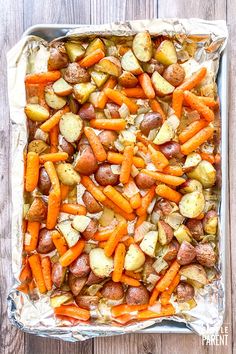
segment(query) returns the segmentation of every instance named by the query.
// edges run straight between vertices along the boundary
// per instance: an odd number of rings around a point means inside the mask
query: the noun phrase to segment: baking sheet
[[[208,21],[195,19],[185,20],[170,19],[166,20],[154,20],[134,21],[123,23],[109,25],[93,26],[81,26],[71,25],[40,25],[29,28],[25,33],[21,43],[17,46],[13,48],[8,57],[16,57],[19,50],[29,38],[28,35],[37,35],[46,40],[49,40],[66,35],[70,29],[71,36],[80,33],[85,34],[104,33],[102,34],[118,31],[116,34],[129,34],[147,28],[152,33],[166,33],[170,34],[175,32],[191,34],[209,34],[215,42],[219,41],[222,42],[227,36],[227,29],[224,21]],[[124,333],[142,330],[149,333],[192,333],[185,324],[176,321],[181,321],[175,317],[175,321],[167,321],[165,320],[160,323],[153,321],[148,322],[156,324],[145,329],[141,329],[144,324],[133,325],[127,326],[127,331],[122,328],[117,328],[113,329],[109,326],[91,326],[84,325],[80,335],[78,333],[81,326],[73,327],[70,334],[67,329],[60,328],[60,333],[54,328],[54,324],[49,321],[51,314],[51,309],[47,307],[47,303],[46,299],[42,299],[40,306],[34,303],[32,309],[33,311],[31,320],[32,326],[21,319],[25,316],[19,315],[19,306],[22,306],[22,302],[27,301],[13,289],[8,298],[9,304],[9,317],[14,324],[26,331],[40,335],[54,337],[72,341],[80,339],[84,339],[97,336]],[[220,234],[224,236],[220,246],[221,251],[220,264],[223,282],[221,282],[219,291],[224,292],[223,286],[226,266],[225,261],[225,253],[227,230],[227,155],[228,138],[227,135],[227,54],[225,50],[221,59],[220,71],[218,77],[218,89],[221,102],[222,141],[221,148],[222,159],[223,163],[222,167],[222,194],[220,210]],[[17,219],[17,224],[13,225],[13,270],[16,279],[19,272],[19,258],[16,262],[18,250],[14,251],[14,247],[19,248],[18,242],[23,239],[14,237],[21,223],[21,216],[18,208],[18,215],[14,215],[14,207],[13,214]],[[22,160],[18,146],[25,143],[25,134],[21,131],[20,135],[13,131],[13,135],[12,140],[18,144],[13,144],[13,173],[17,171],[19,176],[19,165],[16,156]],[[200,334],[214,332],[218,330],[223,319],[224,297],[221,293],[220,318],[216,316],[213,321],[218,323],[215,326],[209,325],[204,328],[200,328],[198,323],[190,327]],[[22,103],[26,100],[23,95],[18,95],[17,102],[10,102],[12,124],[22,124],[22,113],[20,116],[18,110],[22,109]],[[26,62],[22,64],[21,76],[16,78],[18,82],[23,81],[24,75],[23,69]],[[37,316],[43,312],[44,316],[41,322],[37,321]],[[19,183],[18,196],[22,195],[22,183]],[[14,76],[14,69],[12,66],[9,71],[10,75]],[[13,87],[9,84],[9,92],[12,92]],[[46,329],[44,322],[47,322]],[[9,83],[13,81],[10,78]]]

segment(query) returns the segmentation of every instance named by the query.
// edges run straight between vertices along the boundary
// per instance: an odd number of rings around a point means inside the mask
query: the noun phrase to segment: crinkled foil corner
[[[41,38],[33,36],[27,36],[20,41],[8,52],[8,86],[11,124],[11,183],[12,187],[11,200],[11,210],[12,230],[11,234],[12,246],[12,269],[16,283],[9,293],[8,300],[8,312],[11,322],[20,329],[33,334],[70,341],[76,341],[101,336],[108,336],[136,332],[162,321],[161,319],[151,320],[145,322],[133,323],[124,327],[113,326],[99,323],[81,324],[71,327],[65,326],[56,322],[47,296],[43,295],[37,300],[31,301],[28,296],[16,290],[18,278],[20,271],[23,239],[22,230],[24,167],[23,153],[27,143],[27,136],[26,121],[24,113],[24,108],[26,100],[25,94],[24,79],[26,72],[45,71],[48,52],[47,43]],[[126,37],[147,29],[153,35],[161,35],[174,36],[180,41],[189,40],[198,38],[199,45],[195,56],[200,63],[210,61],[213,75],[217,75],[219,66],[220,56],[226,45],[228,33],[225,21],[207,21],[199,19],[153,19],[146,20],[123,22],[104,25],[79,26],[69,31],[64,38],[92,37],[98,35],[105,37],[114,35]],[[218,269],[221,275],[218,279],[197,293],[196,301],[199,305],[191,310],[183,312],[167,319],[179,322],[184,322],[188,328],[200,335],[213,334],[218,332],[223,322],[225,300],[223,279],[225,270],[224,255],[219,251],[219,258]],[[220,227],[219,244],[220,251],[226,236],[221,234],[225,227]],[[223,224],[226,220],[221,220]]]

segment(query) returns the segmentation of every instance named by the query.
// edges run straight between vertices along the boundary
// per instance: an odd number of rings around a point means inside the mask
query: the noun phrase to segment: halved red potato
[[[59,96],[66,96],[73,92],[71,91],[73,90],[72,86],[67,83],[63,78],[60,78],[60,79],[54,82],[53,87],[54,93]]]
[[[172,93],[174,91],[175,87],[173,86],[166,80],[156,71],[152,74],[152,75],[151,79],[155,90],[157,94],[157,95],[162,96],[168,95]]]
[[[138,75],[142,73],[143,71],[137,59],[132,51],[133,50],[128,50],[123,56],[121,60],[121,64],[123,69],[126,71],[133,73],[134,75]]]
[[[113,76],[118,77],[120,76],[122,71],[121,69],[121,65],[119,59],[116,59],[118,58],[112,56],[108,56],[101,59],[98,64],[95,65],[95,70],[103,72]]]
[[[161,63],[165,65],[169,65],[177,63],[177,56],[175,48],[173,43],[169,40],[164,40],[159,46],[156,51],[154,57],[157,60]]]
[[[151,38],[149,32],[145,31],[146,32],[141,32],[137,34],[136,35],[133,40],[133,51],[138,60],[142,61],[143,62],[147,62],[151,59],[152,55],[152,43]]]
[[[85,53],[85,49],[80,43],[68,42],[64,44],[68,55],[71,62],[74,62],[79,60],[82,59]]]

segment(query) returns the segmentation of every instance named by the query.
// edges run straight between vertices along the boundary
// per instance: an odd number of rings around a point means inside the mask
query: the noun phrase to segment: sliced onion
[[[89,102],[93,104],[93,106],[96,106],[98,98],[98,97],[100,94],[100,92],[98,91],[96,92],[92,92],[89,96]]]
[[[140,114],[136,116],[135,121],[135,125],[138,129],[141,123],[144,118],[144,114]]]
[[[137,176],[139,174],[139,170],[135,167],[137,166],[132,165],[131,168],[131,175],[133,178]]]
[[[113,174],[118,175],[120,174],[121,169],[121,165],[111,165],[111,169]]]
[[[142,240],[147,233],[153,229],[154,225],[149,222],[145,221],[141,224],[141,225],[137,227],[135,231],[134,238],[135,242],[138,242]]]
[[[120,152],[124,150],[124,146],[118,138],[114,143],[115,148],[119,151],[120,151]]]
[[[45,132],[39,128],[38,128],[35,133],[34,138],[37,140],[44,140],[42,141],[47,142],[48,140],[48,138],[49,134]]]
[[[177,230],[182,223],[183,223],[184,219],[184,217],[180,214],[176,212],[173,213],[168,215],[165,219],[166,223],[171,226],[174,230]]]
[[[168,268],[168,264],[162,257],[158,257],[155,262],[154,262],[152,266],[154,269],[158,274],[163,270],[167,268]]]
[[[157,224],[160,218],[161,214],[159,212],[155,211],[153,211],[153,213],[151,215],[151,221],[153,224]]]
[[[146,164],[150,163],[151,162],[151,158],[149,153],[147,154],[146,154],[142,151],[138,151],[137,154],[139,156],[144,160]]]
[[[123,193],[127,198],[131,198],[138,193],[139,193],[139,190],[134,181],[129,181],[131,182],[127,183],[123,189]]]
[[[176,115],[172,114],[167,120],[168,122],[173,128],[175,130],[177,129],[180,123],[180,121],[178,117]]]
[[[135,133],[129,130],[125,130],[124,132],[123,130],[120,136],[122,140],[120,141],[125,142],[129,142],[127,143],[134,142],[135,144],[136,140],[136,135],[134,134]]]
[[[156,274],[151,273],[148,277],[147,280],[148,283],[150,283],[155,286],[157,282],[160,278],[160,276]]]
[[[104,113],[106,117],[106,118],[111,119],[112,119],[111,113],[109,109],[104,109]]]
[[[148,307],[148,310],[152,311],[158,314],[161,313],[161,303],[157,302],[153,305]]]
[[[156,202],[156,198],[155,197],[149,205],[147,209],[147,213],[150,214],[152,213],[154,207]]]
[[[90,286],[86,289],[86,293],[87,293],[91,296],[95,296],[98,291],[104,286],[100,283],[101,284],[94,284]]]
[[[124,104],[124,102],[118,110],[119,113],[121,118],[126,119],[124,118],[128,117],[130,113],[128,108],[126,104]]]
[[[147,162],[146,169],[152,171],[157,171],[157,169],[155,165],[151,162],[149,162],[148,164]]]
[[[158,129],[154,129],[150,130],[148,137],[148,140],[153,141],[155,138],[158,132]]]

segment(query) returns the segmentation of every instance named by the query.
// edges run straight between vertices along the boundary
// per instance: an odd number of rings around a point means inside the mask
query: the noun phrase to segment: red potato
[[[172,85],[176,87],[180,85],[184,80],[185,76],[185,71],[183,67],[177,63],[176,63],[168,66],[165,70],[163,74],[163,77]]]
[[[182,158],[183,156],[181,152],[181,148],[179,143],[173,141],[169,141],[161,145],[159,145],[160,151],[164,154],[167,159],[176,158]]]
[[[157,274],[154,268],[153,267],[154,259],[148,256],[146,256],[146,258],[143,268],[142,274],[142,278],[144,282],[147,282],[148,277],[151,275],[155,275]]]
[[[117,57],[112,56],[108,56],[101,59],[98,64],[95,65],[95,70],[103,72],[113,76],[118,77],[120,76],[122,72],[121,68],[121,64]]]
[[[102,211],[103,209],[102,207],[91,194],[87,191],[86,190],[82,196],[82,199],[88,212],[92,214],[94,213],[98,213]]]
[[[105,298],[112,300],[118,300],[124,297],[124,290],[122,284],[117,282],[112,282],[114,281],[110,280],[109,281],[105,283],[101,291],[102,296]]]
[[[177,257],[177,262],[181,265],[185,265],[189,264],[193,261],[196,256],[196,251],[194,247],[188,242],[184,240],[180,246]]]
[[[50,51],[48,62],[48,70],[50,71],[55,70],[59,70],[63,68],[67,67],[68,63],[69,63],[69,59],[66,52],[64,45],[64,42],[56,42],[51,45],[50,49],[49,53]]]
[[[54,285],[58,288],[61,287],[65,279],[66,272],[66,268],[61,266],[62,265],[58,262],[57,262],[53,264],[52,269],[52,281]]]
[[[203,226],[204,230],[207,234],[211,234],[215,235],[217,231],[218,219],[217,214],[215,210],[209,210],[204,217],[203,222]]]
[[[68,284],[70,289],[74,296],[78,296],[81,291],[86,283],[87,279],[86,277],[79,278],[74,276],[72,273],[69,273],[68,280]]]
[[[203,237],[204,233],[202,222],[201,220],[193,219],[188,219],[186,223],[186,225],[190,232],[193,238],[198,241]]]
[[[84,83],[89,82],[90,78],[90,76],[87,70],[81,67],[78,63],[74,62],[75,63],[70,63],[64,72],[63,76],[65,80],[66,81],[72,84]]]
[[[155,205],[154,210],[157,211],[159,210],[160,211],[166,216],[170,214],[172,210],[172,206],[170,202],[168,200],[162,199],[158,201]]]
[[[96,159],[90,146],[88,145],[80,145],[79,149],[79,153],[75,161],[74,165],[74,169],[78,172],[84,175],[86,175],[88,176],[94,173],[98,168],[97,160]]]
[[[165,222],[164,221],[160,221],[157,223],[158,227],[158,232],[159,242],[161,245],[165,245],[171,242],[174,235],[173,233],[173,229]]]
[[[103,278],[99,277],[92,272],[94,271],[91,271],[88,277],[86,284],[88,286],[95,284],[98,284],[103,281]]]
[[[99,185],[104,186],[110,185],[114,186],[118,184],[119,184],[119,175],[114,174],[111,169],[111,165],[107,163],[102,163],[104,164],[100,164],[97,170],[94,175],[95,179]]]
[[[39,173],[38,188],[41,193],[45,195],[49,195],[49,193],[51,186],[51,182],[49,177],[44,167],[41,167]]]
[[[61,149],[69,155],[67,161],[68,162],[72,162],[73,160],[73,156],[75,152],[75,147],[64,138],[62,138],[59,146],[60,146]]]
[[[151,130],[158,128],[162,125],[162,118],[160,114],[159,113],[151,112],[150,112],[145,114],[140,126],[141,133],[145,135],[146,136],[148,136]]]
[[[106,150],[116,151],[115,145],[114,144],[118,137],[117,133],[115,131],[105,130],[100,133],[99,134],[98,136],[102,144]]]
[[[170,261],[174,260],[177,256],[180,246],[177,240],[172,240],[166,247],[165,256],[164,254],[163,258],[165,261]]]
[[[98,229],[98,221],[95,219],[91,219],[90,223],[89,224],[85,230],[82,234],[84,239],[86,240],[90,240],[94,238],[93,237],[97,231]]]
[[[26,219],[29,221],[34,222],[42,222],[46,219],[47,213],[47,206],[45,202],[44,202],[42,198],[36,197],[30,207],[26,215]]]
[[[91,103],[86,103],[84,104],[83,104],[81,108],[80,108],[78,113],[80,117],[84,120],[88,120],[95,119],[96,117],[96,115],[94,107]]]
[[[99,301],[99,297],[97,296],[81,295],[77,295],[75,299],[77,305],[82,308],[89,310],[93,310],[97,308]]]
[[[138,188],[143,189],[148,189],[154,185],[155,184],[155,180],[151,177],[147,175],[144,173],[140,172],[135,178],[135,182]]]
[[[190,193],[196,191],[197,191],[201,192],[203,188],[201,183],[198,181],[194,179],[187,179],[182,185],[181,183],[180,189],[179,191],[183,194]]]
[[[195,247],[196,251],[196,258],[199,263],[204,266],[208,267],[212,267],[215,265],[216,261],[216,256],[214,251],[210,243],[206,243],[202,244],[199,244]]]
[[[50,152],[50,148],[48,144],[44,141],[39,139],[35,139],[30,142],[28,146],[28,152],[32,152],[32,151],[40,155],[45,153],[49,153]]]
[[[153,58],[147,63],[143,63],[143,67],[144,71],[148,73],[149,74],[153,74],[154,71],[156,71],[160,74],[162,75],[165,68],[164,65],[157,61],[157,60]]]
[[[41,254],[45,254],[49,253],[54,250],[55,250],[55,246],[51,238],[52,230],[48,230],[47,228],[42,228],[39,233],[37,249],[37,252]]]
[[[142,285],[138,287],[134,287],[130,286],[127,291],[125,296],[126,302],[129,305],[137,305],[148,304],[150,295],[149,294],[148,290]]]
[[[118,106],[118,105],[114,103],[108,102],[106,105],[106,109],[108,109],[110,113],[112,119],[113,118],[120,118],[120,115],[119,110],[120,106]]]
[[[180,282],[177,287],[176,289],[177,301],[181,303],[190,301],[194,296],[194,290],[193,286],[185,282]]]
[[[71,112],[75,114],[78,114],[79,106],[79,104],[77,100],[71,95],[69,97],[69,107]]]
[[[138,85],[138,80],[132,73],[127,71],[123,71],[121,75],[118,80],[119,85],[120,85],[127,88],[132,88]]]
[[[85,277],[90,273],[89,256],[88,254],[83,253],[74,261],[71,264],[69,268],[70,271],[74,276],[79,277]]]

